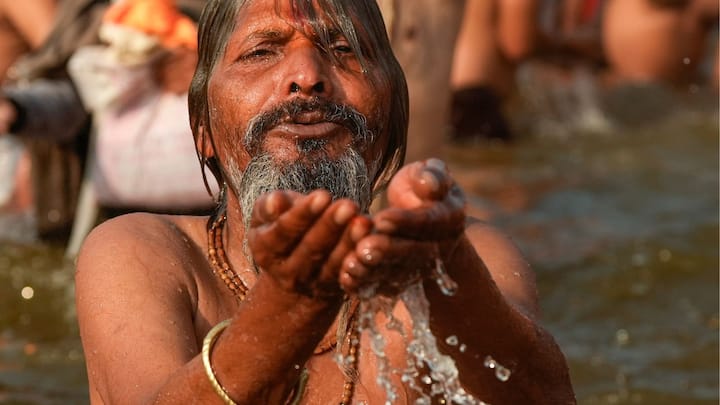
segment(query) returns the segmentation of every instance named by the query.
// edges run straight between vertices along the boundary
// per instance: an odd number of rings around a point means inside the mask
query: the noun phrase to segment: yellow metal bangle
[[[202,353],[202,360],[208,379],[219,397],[223,400],[226,405],[237,405],[237,403],[230,398],[226,391],[219,382],[216,377],[210,361],[210,354],[212,347],[220,333],[230,324],[230,319],[226,319],[215,326],[211,329],[203,340]]]

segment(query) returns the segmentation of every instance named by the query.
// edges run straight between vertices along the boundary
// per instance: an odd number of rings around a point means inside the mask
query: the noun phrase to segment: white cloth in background
[[[153,80],[150,60],[143,64],[125,65],[118,62],[107,47],[93,46],[79,49],[69,62],[69,69],[85,106],[93,112],[95,132],[92,147],[93,155],[89,162],[94,190],[97,199],[101,204],[114,207],[143,207],[157,209],[182,209],[208,207],[212,205],[212,199],[205,189],[192,135],[190,128],[186,94],[178,95],[161,91]]]
[[[10,134],[0,134],[0,207],[8,203],[13,193],[15,186],[15,175],[20,157],[24,149],[24,147],[20,141]]]

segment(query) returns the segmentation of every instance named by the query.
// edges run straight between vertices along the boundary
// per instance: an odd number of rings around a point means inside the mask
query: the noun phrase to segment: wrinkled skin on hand
[[[290,191],[274,191],[261,196],[255,204],[248,236],[248,244],[256,264],[275,281],[279,288],[287,292],[324,299],[340,298],[343,294],[338,282],[338,276],[343,259],[355,248],[355,243],[370,232],[372,224],[368,218],[358,215],[359,208],[353,201],[343,199],[332,202],[329,192],[323,190],[317,190],[307,195],[303,195]]]
[[[449,256],[465,229],[465,199],[463,193],[449,174],[446,165],[438,159],[430,159],[424,162],[417,162],[404,166],[392,180],[388,188],[388,207],[373,216],[374,232],[360,239],[352,252],[345,257],[340,278],[341,286],[349,293],[355,293],[367,286],[375,286],[378,294],[395,295],[420,277],[426,277],[435,267],[435,260],[439,253],[441,259]]]
[[[355,294],[364,287],[377,286],[376,293],[394,296],[420,277],[425,277],[434,269],[436,256],[447,257],[465,229],[465,197],[441,160],[432,159],[404,166],[393,179],[388,188],[388,207],[370,217],[362,215],[354,202],[344,199],[332,202],[328,191],[318,190],[306,195],[290,191],[274,191],[261,196],[255,204],[248,236],[249,247],[256,264],[273,279],[282,290],[311,297],[338,298],[344,293]]]

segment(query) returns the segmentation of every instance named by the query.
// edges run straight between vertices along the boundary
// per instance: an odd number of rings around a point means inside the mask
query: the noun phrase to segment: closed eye
[[[268,48],[255,48],[241,55],[239,59],[245,61],[249,61],[255,59],[263,59],[272,56],[275,52]]]
[[[332,50],[337,54],[345,55],[352,54],[354,50],[350,47],[348,43],[343,41],[343,42],[336,43],[332,45]]]

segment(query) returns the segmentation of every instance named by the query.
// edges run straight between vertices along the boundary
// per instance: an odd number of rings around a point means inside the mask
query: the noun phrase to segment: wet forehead
[[[309,16],[300,15],[298,9],[293,7],[291,0],[250,0],[239,10],[236,25],[236,29],[233,34],[234,40],[252,39],[256,38],[279,39],[298,31],[305,33],[314,32],[309,23]],[[317,14],[317,23],[325,27],[329,32],[338,33],[326,15],[315,3],[314,8]]]

